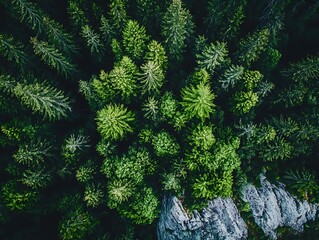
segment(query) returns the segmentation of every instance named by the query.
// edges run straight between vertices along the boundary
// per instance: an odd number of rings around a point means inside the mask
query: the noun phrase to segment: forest
[[[209,200],[219,197],[230,197],[237,202],[244,217],[252,219],[240,197],[240,188],[248,182],[258,184],[259,174],[264,173],[271,182],[283,182],[292,194],[311,203],[319,202],[319,152],[317,148],[319,133],[319,1],[315,0],[124,0],[0,0],[1,25],[0,29],[0,240],[34,240],[41,239],[147,240],[156,239],[156,225],[164,195],[172,194],[180,198],[189,213],[204,208]],[[308,223],[302,236],[291,235],[287,229],[282,229],[282,239],[314,239],[319,230],[319,222]],[[252,221],[249,225],[249,239],[267,239]]]

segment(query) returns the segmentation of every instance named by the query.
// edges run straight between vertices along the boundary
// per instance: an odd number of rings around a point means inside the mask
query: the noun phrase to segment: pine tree
[[[74,0],[70,0],[69,2],[68,0],[68,13],[70,17],[71,22],[74,28],[81,29],[81,27],[86,25],[89,24],[89,21],[84,11],[81,7],[78,1]]]
[[[127,2],[124,0],[111,0],[110,7],[109,16],[111,20],[112,27],[116,33],[118,33],[122,32],[123,28],[128,20],[128,16],[127,16],[125,4]]]
[[[38,8],[36,4],[29,2],[26,0],[13,0],[11,3],[13,8],[19,16],[19,18],[21,22],[26,21],[30,28],[34,30],[39,34],[44,30],[44,26],[43,19],[44,14],[42,10]]]
[[[18,66],[23,68],[26,63],[27,59],[27,55],[24,51],[25,48],[22,43],[16,40],[11,36],[3,34],[0,34],[0,54],[4,57],[8,59],[10,61],[15,61],[15,62]]]
[[[99,36],[98,33],[94,32],[89,25],[83,25],[81,31],[81,35],[84,39],[86,42],[87,47],[90,49],[91,54],[99,58],[104,55],[104,46],[101,41]]]
[[[36,142],[32,142],[28,144],[21,145],[18,150],[13,156],[13,157],[18,163],[23,164],[29,166],[37,166],[44,162],[46,158],[47,158],[52,156],[52,151],[51,153],[52,148],[50,144],[48,142],[39,140]]]
[[[291,64],[289,68],[282,73],[287,77],[291,79],[295,82],[306,82],[312,80],[318,79],[319,75],[319,57],[315,56],[311,56],[299,62]]]
[[[71,75],[75,70],[75,65],[71,63],[69,59],[68,59],[57,49],[55,47],[44,41],[40,41],[36,38],[35,37],[30,39],[30,41],[33,46],[34,51],[47,65],[56,70],[61,74],[65,75],[67,77]]]
[[[208,119],[213,112],[214,114],[214,109],[215,105],[213,102],[214,98],[215,100],[215,96],[211,91],[210,86],[207,84],[201,83],[195,86],[190,86],[183,89],[181,94],[182,96],[182,100],[181,104],[187,117],[189,118],[196,117],[202,120]]]
[[[71,110],[69,100],[61,91],[50,86],[45,82],[40,84],[40,83],[29,84],[23,85],[19,83],[14,87],[13,92],[16,97],[22,102],[22,104],[33,110],[33,112],[41,114],[45,118],[51,120],[57,120],[62,118],[66,116]]]
[[[159,65],[155,62],[151,61],[146,62],[148,63],[142,65],[141,68],[141,73],[139,77],[139,79],[142,85],[142,93],[159,93],[160,90],[164,82],[164,75],[162,70]]]
[[[259,99],[258,98],[257,94],[251,91],[245,92],[241,91],[236,93],[235,94],[233,98],[233,104],[232,111],[236,114],[242,115],[249,112],[253,106],[254,107],[257,104]]]
[[[171,156],[176,156],[178,153],[180,149],[179,145],[178,144],[174,138],[170,136],[170,134],[164,131],[163,131],[154,136],[152,143],[154,149],[155,155],[160,157]]]
[[[164,74],[165,74],[168,66],[168,61],[165,50],[161,44],[154,40],[152,40],[148,45],[147,47],[148,49],[145,56],[145,61],[149,61],[154,62],[162,69]]]
[[[126,25],[123,31],[123,45],[128,55],[135,60],[137,60],[141,58],[144,54],[149,37],[146,35],[146,31],[144,27],[143,26],[139,26],[138,22],[136,21],[129,20]]]
[[[103,138],[113,140],[120,140],[128,133],[133,131],[131,124],[134,120],[134,114],[122,105],[116,104],[110,104],[98,112],[97,121],[97,128]]]
[[[228,90],[229,87],[234,87],[242,78],[244,73],[244,69],[242,66],[232,65],[227,69],[219,80],[219,81],[222,85],[222,88],[226,90]]]
[[[38,168],[34,170],[31,170],[29,169],[23,172],[23,176],[21,180],[22,183],[27,186],[33,189],[45,188],[51,180],[52,178],[51,174],[48,172],[43,168]]]
[[[205,47],[202,53],[197,55],[197,62],[200,68],[204,68],[208,70],[208,72],[212,74],[214,72],[215,68],[221,65],[225,61],[228,54],[228,51],[225,43],[216,42],[216,44],[212,43],[208,46]]]
[[[181,0],[173,0],[164,15],[162,22],[162,35],[164,38],[167,51],[171,59],[180,61],[182,59],[182,55],[185,49],[186,45],[186,40],[193,32],[194,25],[192,22],[192,17],[190,13],[187,9],[183,8]]]
[[[239,46],[239,50],[237,54],[239,63],[246,67],[250,66],[253,62],[257,61],[260,55],[260,54],[264,52],[267,46],[269,39],[270,34],[268,29],[267,28],[262,30],[254,32],[254,33],[250,35],[245,39],[241,40]]]

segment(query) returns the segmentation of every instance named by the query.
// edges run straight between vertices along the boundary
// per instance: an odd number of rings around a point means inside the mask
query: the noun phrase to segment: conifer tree
[[[87,47],[89,48],[91,53],[99,58],[102,56],[103,56],[104,46],[101,41],[99,36],[98,33],[94,32],[89,25],[83,25],[81,31],[81,35],[84,39],[86,42]]]
[[[109,18],[110,16],[112,27],[116,33],[121,33],[128,20],[128,16],[127,16],[125,4],[127,2],[124,0],[111,0],[110,5]]]
[[[214,72],[215,68],[219,66],[225,61],[228,54],[228,51],[225,43],[217,42],[215,43],[217,44],[212,43],[204,48],[202,53],[198,55],[197,56],[197,62],[200,68],[204,68],[208,70],[208,72],[212,74]]]
[[[0,34],[0,54],[4,57],[8,59],[10,61],[15,61],[15,62],[19,67],[23,67],[26,63],[27,59],[27,56],[23,49],[25,48],[22,43],[16,40],[11,36],[3,34]]]
[[[146,34],[146,30],[143,26],[139,26],[138,22],[136,21],[129,20],[126,25],[123,31],[123,45],[128,55],[134,59],[140,59],[144,54],[147,42],[149,38]]]
[[[190,86],[183,89],[182,90],[182,100],[181,104],[187,117],[189,118],[196,117],[202,120],[209,118],[211,114],[215,111],[214,109],[215,105],[213,102],[214,98],[215,100],[215,96],[211,91],[210,87],[208,84],[200,83],[199,84],[194,87],[195,86]]]
[[[257,31],[250,35],[245,39],[241,40],[239,46],[239,50],[237,54],[238,62],[244,66],[245,67],[246,67],[250,66],[253,62],[257,61],[261,53],[264,52],[267,46],[269,39],[270,34],[268,29],[266,27],[265,29]]]
[[[166,49],[171,59],[180,61],[182,59],[182,55],[185,49],[186,45],[186,40],[193,32],[194,25],[192,22],[192,18],[190,13],[187,9],[183,8],[181,0],[173,0],[164,15],[162,22],[162,34],[165,40]]]
[[[40,41],[35,37],[30,39],[30,41],[33,46],[34,51],[47,65],[56,70],[61,74],[62,74],[68,77],[69,76],[75,71],[75,65],[71,63],[69,59],[68,59],[57,49],[55,47],[44,41]]]
[[[142,92],[145,93],[158,93],[162,86],[164,82],[164,75],[162,70],[158,64],[157,66],[157,63],[152,61],[148,61],[147,63],[142,65],[141,68],[141,73],[139,79],[142,84]]]
[[[71,110],[69,100],[61,91],[50,86],[46,83],[42,84],[38,83],[23,85],[19,83],[13,89],[14,95],[20,100],[22,104],[30,108],[35,112],[41,114],[45,118],[51,120],[57,120],[62,118],[66,116]]]
[[[110,104],[98,112],[97,120],[98,130],[103,138],[113,140],[119,140],[123,138],[126,134],[133,131],[131,124],[134,120],[134,114],[122,105],[116,104]]]

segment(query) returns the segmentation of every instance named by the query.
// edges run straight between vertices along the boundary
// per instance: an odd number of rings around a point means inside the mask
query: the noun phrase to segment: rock
[[[190,218],[186,213],[180,201],[174,196],[164,197],[158,227],[158,239],[163,240],[238,240],[247,238],[247,227],[240,215],[232,199],[228,198],[229,199],[218,198],[208,203],[208,207],[200,212],[196,211],[195,210]]]
[[[248,236],[247,227],[232,199],[228,198],[218,198],[208,202],[208,207],[204,209],[200,212],[194,211],[191,216],[188,216],[181,203],[175,196],[166,196],[163,201],[162,208],[158,224],[157,233],[159,240],[234,240],[247,239]],[[258,188],[250,184],[245,185],[242,190],[242,199],[249,204],[256,223],[270,239],[277,239],[276,229],[279,227],[289,227],[297,232],[303,232],[303,226],[306,222],[315,220],[319,212],[319,208],[318,204],[311,204],[306,201],[300,201],[285,190],[284,184],[278,183],[277,186],[268,182],[263,174],[260,178],[261,183],[261,187]]]
[[[277,186],[269,182],[264,175],[260,175],[261,187],[257,189],[256,187],[251,184],[245,186],[242,191],[243,195],[242,198],[245,202],[249,203],[256,223],[263,231],[265,235],[272,239],[277,239],[277,235],[275,231],[278,227],[289,227],[298,232],[302,232],[304,224],[309,221],[314,221],[318,212],[318,204],[311,204],[306,201],[300,201],[285,190],[284,184],[279,184]]]

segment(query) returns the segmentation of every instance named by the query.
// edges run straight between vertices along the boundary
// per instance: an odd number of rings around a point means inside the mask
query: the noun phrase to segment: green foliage
[[[149,224],[153,222],[157,217],[159,210],[159,204],[158,200],[155,195],[154,191],[150,188],[149,187],[145,187],[139,191],[136,196],[134,200],[131,202],[129,204],[130,209],[128,210],[124,208],[123,211],[121,208],[120,212],[122,215],[130,219],[136,224]]]
[[[56,70],[61,74],[68,77],[69,76],[75,71],[75,65],[70,62],[70,60],[65,57],[58,49],[51,45],[47,42],[43,41],[39,41],[36,37],[30,39],[30,41],[36,54],[41,57],[41,58],[47,65]]]
[[[103,138],[113,140],[119,140],[123,138],[126,134],[133,131],[131,124],[134,120],[134,114],[122,105],[116,104],[110,104],[98,112],[97,121],[97,128]]]
[[[77,169],[76,174],[76,178],[79,182],[84,183],[88,183],[93,179],[94,175],[96,172],[95,166],[92,162],[88,161],[85,165],[82,166]]]
[[[187,117],[189,118],[196,117],[202,120],[205,120],[205,118],[209,118],[210,114],[214,113],[214,109],[215,105],[213,102],[214,98],[215,100],[215,95],[211,92],[210,85],[203,83],[199,83],[199,84],[194,87],[195,86],[190,86],[183,89],[181,94],[182,96],[182,100],[181,104],[184,110]]]
[[[280,160],[289,159],[292,155],[292,147],[290,143],[283,139],[279,138],[274,138],[276,139],[272,142],[268,144],[261,149],[261,153],[260,153],[263,160],[266,161]]]
[[[90,49],[91,54],[95,55],[96,56],[100,55],[101,56],[103,55],[104,47],[100,39],[100,36],[88,25],[82,25],[81,34],[81,35],[84,39],[86,42],[87,47]]]
[[[205,126],[199,125],[191,132],[193,133],[189,136],[189,140],[192,146],[197,147],[203,150],[210,150],[214,144],[216,140],[214,135],[213,134],[213,130],[212,126]]]
[[[187,9],[183,8],[181,0],[173,0],[165,13],[163,17],[162,24],[162,36],[164,37],[166,49],[170,58],[180,61],[182,59],[182,55],[185,49],[186,45],[186,40],[193,32],[194,25],[192,21],[192,17],[190,13]]]
[[[52,147],[51,146],[48,142],[40,140],[36,141],[38,142],[32,142],[28,144],[25,144],[19,147],[18,151],[13,155],[13,157],[18,163],[23,164],[29,166],[35,166],[39,165],[44,162],[46,158],[51,156],[51,151]]]
[[[165,50],[161,44],[154,40],[153,40],[148,44],[147,49],[147,51],[145,56],[145,60],[148,61],[155,62],[158,66],[162,68],[164,74],[166,72],[168,65],[168,61]]]
[[[70,19],[73,26],[79,29],[83,26],[87,25],[89,22],[88,18],[86,16],[84,11],[81,7],[78,1],[74,0],[70,0],[69,2],[68,0],[68,14],[70,15]]]
[[[8,59],[10,61],[15,61],[15,63],[21,67],[25,65],[27,60],[27,56],[25,52],[24,53],[24,48],[25,48],[21,42],[17,41],[11,36],[6,35],[4,34],[0,34],[0,54],[4,57]]]
[[[134,59],[140,59],[144,54],[146,46],[146,44],[149,38],[146,34],[146,30],[143,26],[139,26],[138,22],[136,21],[129,20],[126,25],[123,31],[123,45],[128,55]]]
[[[266,49],[269,39],[270,33],[268,29],[267,28],[262,30],[255,32],[247,37],[247,38],[240,41],[239,51],[237,54],[239,63],[245,66],[249,66],[258,59],[261,53]]]
[[[141,66],[141,73],[139,79],[142,85],[142,92],[145,93],[158,93],[162,86],[164,81],[164,75],[162,70],[159,65],[158,66],[156,62],[148,61],[147,63]]]
[[[126,13],[126,9],[125,5],[126,1],[124,0],[111,0],[110,3],[110,9],[109,14],[111,21],[112,26],[115,31],[119,33],[120,32],[121,32],[125,25],[128,20],[128,17]]]
[[[176,100],[171,92],[164,92],[166,93],[162,96],[160,106],[160,111],[163,117],[170,120],[174,119],[175,115],[177,111],[178,101]]]
[[[51,174],[46,171],[45,169],[38,168],[34,170],[26,170],[23,174],[23,178],[22,176],[21,182],[25,185],[33,189],[37,189],[46,187],[51,180],[52,178]]]
[[[202,53],[197,55],[197,62],[200,68],[204,68],[208,70],[210,73],[214,73],[215,68],[223,64],[224,60],[225,61],[228,54],[228,51],[224,42],[216,42],[216,44],[212,43],[208,46],[207,46],[203,49]]]
[[[176,141],[173,137],[171,137],[169,133],[163,131],[154,136],[152,143],[156,156],[162,157],[169,156],[176,156],[178,153],[180,149],[180,148]]]
[[[93,185],[89,185],[85,188],[84,197],[84,201],[88,202],[87,203],[87,206],[93,207],[94,208],[98,206],[103,202],[104,194],[102,190],[100,185],[96,185],[92,184]]]
[[[158,101],[153,98],[155,97],[149,97],[145,103],[143,105],[142,109],[144,113],[144,116],[149,119],[156,120],[158,117],[159,110]]]
[[[87,212],[80,210],[76,210],[78,211],[70,212],[61,223],[59,227],[59,231],[61,239],[65,240],[78,239],[84,239],[88,234],[92,233],[96,224],[96,220]]]
[[[219,80],[219,82],[223,85],[221,85],[223,89],[227,90],[231,87],[234,87],[238,82],[242,80],[244,72],[244,68],[242,66],[232,65],[225,71],[223,75]]]
[[[213,199],[218,196],[225,197],[230,197],[232,194],[232,190],[231,188],[233,180],[231,172],[227,171],[220,172],[222,173],[213,172],[211,175],[205,174],[196,179],[192,186],[195,198],[212,199]]]
[[[116,99],[120,96],[122,100],[127,101],[134,95],[136,94],[137,84],[137,66],[133,63],[131,59],[125,56],[120,62],[116,64],[109,74],[102,70],[100,74],[99,79],[93,79],[93,86],[95,90],[100,96],[104,100],[112,100]]]
[[[311,56],[299,62],[290,64],[290,67],[286,70],[284,71],[284,75],[289,78],[293,80],[295,82],[305,82],[317,79],[319,76],[319,57]]]
[[[317,182],[315,174],[306,169],[301,169],[303,170],[287,171],[285,172],[284,178],[287,182],[289,187],[290,187],[295,190],[304,198],[308,200],[308,196],[313,196],[315,193],[319,191],[319,186]]]
[[[17,98],[19,98],[24,105],[32,109],[36,113],[40,113],[45,118],[51,120],[58,120],[62,118],[67,116],[67,115],[71,110],[69,100],[61,91],[50,86],[45,83],[38,83],[23,85],[18,83],[13,90],[13,92]]]
[[[252,71],[248,70],[246,71],[245,71],[242,77],[243,79],[243,83],[244,87],[248,90],[253,90],[256,86],[257,88],[258,83],[262,80],[263,76],[259,71]]]
[[[241,91],[234,94],[233,101],[234,101],[232,110],[235,114],[242,115],[249,112],[253,106],[254,107],[258,103],[258,99],[259,99],[257,94],[251,91],[245,92]]]
[[[20,190],[17,188],[17,184],[11,181],[6,183],[6,184],[2,186],[1,196],[7,208],[8,208],[12,211],[20,211],[28,209],[34,205],[36,200],[37,200],[37,195],[35,191],[30,191]]]

